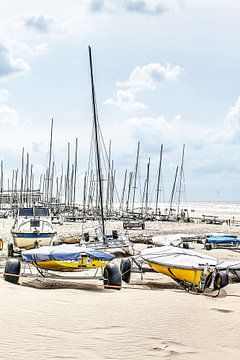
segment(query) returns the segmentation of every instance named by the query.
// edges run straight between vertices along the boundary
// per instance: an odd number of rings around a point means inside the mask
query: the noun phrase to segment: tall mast
[[[132,183],[133,172],[130,172],[129,174],[129,178],[128,191],[127,196],[126,207],[126,211],[128,214],[129,208],[129,204],[130,194]]]
[[[104,239],[105,231],[104,216],[103,209],[103,191],[102,187],[101,170],[101,165],[99,149],[99,140],[98,125],[97,114],[96,103],[95,92],[93,74],[92,56],[91,52],[91,48],[92,47],[88,46],[89,54],[90,70],[91,82],[92,102],[93,113],[94,129],[95,142],[96,150],[97,170],[99,186],[100,207],[101,214],[101,218],[103,235],[103,239]]]
[[[160,179],[161,175],[162,159],[163,145],[162,143],[160,150],[159,166],[158,170],[157,185],[156,203],[155,208],[155,214],[157,214],[158,206],[159,195],[160,189]]]
[[[145,214],[147,214],[148,205],[149,189],[149,180],[150,164],[150,157],[147,165],[147,171],[146,186],[146,190],[145,205]]]
[[[47,179],[46,188],[46,201],[48,204],[49,196],[50,180],[51,170],[52,154],[52,142],[53,126],[53,118],[51,121],[50,142],[49,147],[49,160],[47,172]]]
[[[180,172],[179,187],[178,198],[177,215],[179,215],[179,211],[181,199],[181,192],[183,176],[184,162],[185,146],[185,144],[183,144],[182,156]]]
[[[120,205],[120,209],[118,210],[122,211],[123,209],[123,205],[124,201],[125,193],[127,178],[127,170],[126,168],[125,173],[123,187],[121,199]]]
[[[23,146],[22,153],[21,169],[21,176],[20,191],[20,203],[22,206],[23,202],[23,189],[24,179],[23,181],[24,175],[24,148]]]
[[[134,182],[133,191],[132,208],[132,212],[134,212],[135,198],[136,189],[137,177],[138,168],[139,158],[140,142],[138,142],[137,153],[136,162],[134,176]]]
[[[173,186],[170,199],[170,202],[169,215],[170,216],[172,209],[172,205],[174,197],[176,184],[178,173],[178,166],[177,166],[175,174]]]
[[[75,157],[74,172],[74,176],[73,193],[73,208],[75,207],[76,193],[76,184],[77,170],[78,154],[78,138],[76,138],[75,147]]]
[[[111,141],[110,139],[109,146],[108,163],[108,174],[107,183],[106,200],[106,210],[108,213],[109,209],[110,195],[110,187],[112,171],[111,166]]]

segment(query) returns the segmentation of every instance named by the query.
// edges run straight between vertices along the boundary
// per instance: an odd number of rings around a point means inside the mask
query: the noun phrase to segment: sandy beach
[[[6,257],[5,248],[1,257],[1,269],[0,288],[1,294],[0,307],[2,328],[0,335],[1,359],[80,359],[84,357],[91,359],[158,359],[165,358],[188,359],[238,359],[240,351],[238,332],[240,324],[240,308],[239,304],[240,290],[240,283],[233,283],[222,290],[220,296],[216,298],[213,294],[203,295],[188,294],[169,278],[157,273],[146,273],[142,282],[139,274],[133,274],[129,285],[124,283],[121,291],[104,290],[101,282],[95,281],[62,282],[55,280],[33,279],[21,278],[20,285],[14,285],[4,281],[2,275]],[[219,226],[199,224],[147,222],[145,233],[178,233],[201,234],[209,232],[225,232],[239,234],[239,228],[225,225]],[[81,232],[82,223],[68,223],[63,225],[55,225],[59,236]],[[0,219],[1,236],[6,244],[9,239],[12,219]],[[219,258],[239,259],[239,252],[228,250],[212,250],[210,254]],[[115,229],[122,230],[122,224],[118,222],[107,222],[107,229]],[[193,243],[191,247],[204,252],[202,245]],[[136,245],[136,251],[145,245]],[[131,234],[140,232],[135,229]]]

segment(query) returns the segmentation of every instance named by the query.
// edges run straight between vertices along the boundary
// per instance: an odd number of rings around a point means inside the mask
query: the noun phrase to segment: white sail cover
[[[152,243],[156,246],[171,246],[169,245],[175,246],[179,246],[183,241],[184,236],[186,239],[187,235],[185,234],[165,234],[163,235],[157,235],[152,237]]]
[[[156,247],[145,249],[141,252],[141,256],[144,260],[148,262],[152,262],[166,267],[171,267],[189,269],[204,269],[205,265],[214,266],[218,263],[217,259],[195,251],[171,246],[164,246],[160,247]]]

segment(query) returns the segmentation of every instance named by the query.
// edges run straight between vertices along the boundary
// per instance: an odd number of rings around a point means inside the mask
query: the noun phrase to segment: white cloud
[[[4,89],[0,89],[0,102],[6,102],[10,96],[10,94],[8,90]]]
[[[112,99],[110,98],[105,101],[105,104],[110,105],[115,105],[122,108],[122,109],[127,110],[130,108],[136,110],[144,109],[148,107],[148,106],[140,102],[135,101],[135,94],[132,92],[128,90],[118,89],[116,93],[116,99]]]
[[[229,111],[223,120],[219,121],[217,126],[213,128],[205,128],[199,132],[202,144],[209,145],[238,145],[240,141],[240,96],[232,107],[230,107]]]
[[[30,46],[24,43],[17,43],[16,45],[17,51],[22,53],[23,54],[34,56],[37,55],[43,55],[47,52],[48,44],[44,43],[36,45],[34,45]]]
[[[24,23],[26,27],[31,29],[40,33],[46,33],[50,31],[54,25],[54,21],[52,17],[42,14],[40,15],[30,15],[25,19],[25,23]]]
[[[148,152],[153,152],[158,151],[161,143],[164,143],[168,149],[172,148],[177,141],[176,136],[176,131],[179,127],[178,120],[180,116],[175,117],[174,119],[169,121],[163,116],[157,117],[135,117],[131,118],[124,122],[124,126],[134,139],[141,142],[144,149]]]
[[[125,109],[131,108],[138,109],[143,109],[148,106],[135,100],[136,93],[148,90],[155,90],[159,85],[164,86],[169,86],[178,80],[183,72],[183,70],[179,65],[173,66],[167,63],[165,67],[159,63],[151,63],[143,66],[137,66],[132,72],[129,77],[127,81],[116,81],[117,88],[116,99],[107,99],[105,103],[107,104],[119,106]]]
[[[22,59],[20,58],[14,58],[9,48],[4,42],[0,42],[0,78],[12,75],[29,71],[30,69],[29,65]]]
[[[126,89],[129,89],[134,92],[144,91],[149,89],[152,90],[156,89],[157,85],[161,83],[164,84],[169,85],[175,82],[181,75],[183,70],[178,66],[173,66],[168,63],[165,67],[159,63],[151,63],[140,67],[142,66],[137,66],[130,75],[128,81],[118,81],[117,84],[118,87]]]
[[[3,104],[1,105],[0,106],[0,125],[16,125],[18,124],[20,120],[19,119],[19,114],[13,109]]]
[[[25,43],[19,42],[14,42],[14,44],[15,52],[18,53],[34,56],[43,55],[47,52],[48,45],[47,43],[43,43],[35,45],[30,46]]]
[[[171,9],[175,8],[179,6],[179,1],[172,0],[170,5],[170,3],[164,0],[117,0],[119,1],[113,0],[89,0],[89,6],[90,10],[94,13],[104,12],[115,13],[134,13],[142,15],[161,15]]]
[[[238,141],[239,143],[240,137],[240,95],[239,97],[233,106],[231,106],[229,111],[227,115],[226,116],[223,126],[224,126],[224,130],[225,138],[229,140],[230,141]]]

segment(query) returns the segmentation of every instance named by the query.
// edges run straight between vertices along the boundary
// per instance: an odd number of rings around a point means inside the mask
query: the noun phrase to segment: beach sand
[[[1,256],[0,295],[0,316],[2,325],[0,329],[0,359],[20,359],[154,359],[240,359],[240,345],[238,331],[240,324],[240,283],[233,283],[222,290],[219,297],[213,297],[214,293],[199,295],[187,293],[169,278],[157,273],[146,273],[142,282],[139,274],[133,274],[130,284],[123,284],[121,291],[104,290],[101,282],[96,280],[72,282],[63,282],[55,280],[33,279],[22,278],[19,286],[4,282],[2,275],[6,257],[5,250]],[[160,233],[180,233],[199,234],[214,232],[240,233],[240,228],[225,225],[219,226],[198,224],[146,222],[145,234]],[[76,223],[55,226],[59,235],[73,234],[82,231],[82,224]],[[229,250],[212,250],[206,254],[221,258],[240,259],[238,252]],[[4,220],[0,219],[0,235],[6,243],[10,238],[11,219]],[[118,222],[107,222],[107,229],[122,229],[122,224]],[[204,252],[202,244],[191,244],[196,249]],[[138,234],[138,230],[128,232]],[[146,245],[136,245],[137,249]]]

